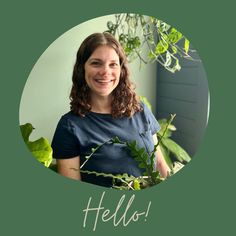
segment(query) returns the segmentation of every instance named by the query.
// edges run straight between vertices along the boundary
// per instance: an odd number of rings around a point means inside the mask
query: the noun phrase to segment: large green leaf
[[[52,160],[52,149],[47,139],[46,139],[42,137],[37,140],[33,141],[29,141],[29,137],[32,132],[34,128],[33,128],[32,124],[28,123],[25,124],[20,126],[21,132],[25,143],[31,152],[32,154],[36,159],[47,167],[51,164]]]
[[[183,161],[187,162],[191,161],[191,157],[188,154],[182,147],[172,140],[168,138],[164,138],[166,139],[162,139],[162,143],[170,152],[174,154],[174,156],[181,162],[185,162]]]
[[[29,141],[29,137],[32,132],[34,128],[32,125],[33,124],[27,123],[25,124],[20,126],[20,128],[24,141],[27,142]]]

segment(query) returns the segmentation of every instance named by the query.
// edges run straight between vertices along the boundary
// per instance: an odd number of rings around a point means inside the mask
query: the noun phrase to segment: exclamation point
[[[151,200],[148,205],[147,210],[145,216],[145,221],[147,221],[148,213],[149,215],[149,211],[151,204]]]

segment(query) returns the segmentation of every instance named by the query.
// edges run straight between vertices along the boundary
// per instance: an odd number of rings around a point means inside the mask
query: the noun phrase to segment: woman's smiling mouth
[[[104,79],[94,79],[96,83],[97,83],[101,85],[108,85],[112,82],[114,82],[114,79],[108,79],[110,80]]]

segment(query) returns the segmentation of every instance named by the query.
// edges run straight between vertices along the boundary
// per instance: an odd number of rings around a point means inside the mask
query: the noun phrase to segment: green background
[[[0,2],[1,45],[1,101],[1,175],[0,214],[1,220],[0,235],[100,235],[104,234],[121,235],[127,235],[134,234],[139,235],[155,233],[157,235],[230,235],[234,233],[235,210],[235,176],[234,172],[235,158],[234,148],[235,72],[235,25],[234,8],[229,0],[222,1],[218,3],[210,1],[166,1],[134,0],[100,1],[29,1]],[[151,207],[147,221],[141,220],[136,223],[131,223],[126,227],[113,227],[112,222],[104,223],[98,223],[96,232],[92,232],[91,228],[82,228],[83,216],[82,210],[86,207],[90,195],[97,203],[104,189],[64,178],[40,165],[30,154],[23,143],[19,129],[19,107],[21,94],[30,71],[40,56],[53,41],[69,29],[89,19],[104,15],[121,12],[131,12],[154,16],[174,26],[188,37],[200,55],[207,73],[211,98],[210,116],[207,130],[203,141],[197,153],[191,163],[180,172],[165,182],[155,187],[135,193],[135,200],[132,209],[143,210],[151,200]],[[104,206],[113,210],[124,191],[106,190]],[[127,200],[134,192],[125,192]]]

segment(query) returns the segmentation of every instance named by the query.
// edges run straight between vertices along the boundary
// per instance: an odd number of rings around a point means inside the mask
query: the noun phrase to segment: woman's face
[[[119,57],[115,50],[111,47],[103,45],[105,46],[99,46],[91,55],[88,59],[85,64],[85,79],[88,85],[91,90],[92,95],[109,96],[112,92],[117,86],[119,82],[120,74],[121,70],[120,66]]]

